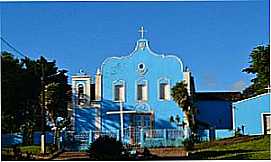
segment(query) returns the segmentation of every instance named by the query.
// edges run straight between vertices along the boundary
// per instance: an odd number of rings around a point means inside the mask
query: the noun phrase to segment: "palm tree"
[[[171,95],[172,96],[174,101],[178,104],[178,106],[182,108],[182,110],[185,114],[186,120],[187,118],[187,123],[186,123],[190,128],[193,124],[194,123],[192,117],[192,113],[195,112],[191,109],[193,105],[191,98],[188,93],[187,86],[184,81],[183,81],[176,83],[177,84],[173,87],[171,89],[172,92]]]

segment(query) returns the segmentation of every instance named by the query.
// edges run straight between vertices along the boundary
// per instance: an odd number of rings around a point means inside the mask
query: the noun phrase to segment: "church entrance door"
[[[129,143],[133,145],[135,144],[139,144],[140,143],[141,129],[153,129],[154,125],[154,116],[152,112],[143,112],[145,113],[141,113],[131,114],[130,122],[129,127],[129,135],[130,139]]]

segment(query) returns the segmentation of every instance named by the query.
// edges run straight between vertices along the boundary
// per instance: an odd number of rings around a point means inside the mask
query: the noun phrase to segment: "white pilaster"
[[[96,77],[95,82],[95,100],[96,100],[100,101],[102,96],[102,75],[100,69],[97,69]]]

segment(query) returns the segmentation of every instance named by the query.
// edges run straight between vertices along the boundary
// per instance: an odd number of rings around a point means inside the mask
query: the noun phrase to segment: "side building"
[[[211,140],[224,138],[233,136],[234,135],[233,122],[233,108],[232,104],[236,101],[241,97],[241,93],[239,92],[197,92],[196,95],[196,105],[197,109],[196,118],[196,122],[198,125],[199,130],[201,133],[201,137],[205,140]]]
[[[271,122],[270,101],[270,93],[266,93],[257,96],[239,101],[233,103],[233,121],[234,129],[239,131],[241,134],[250,135],[256,135],[271,134],[271,125],[270,127]]]

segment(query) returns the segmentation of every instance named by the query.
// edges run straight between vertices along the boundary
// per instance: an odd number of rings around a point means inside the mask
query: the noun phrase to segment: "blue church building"
[[[158,54],[152,51],[150,47],[150,42],[144,38],[144,30],[142,26],[140,30],[141,34],[141,38],[137,41],[134,49],[129,55],[120,57],[112,57],[105,59],[101,66],[97,71],[95,77],[90,76],[82,72],[72,77],[73,96],[74,128],[75,132],[86,131],[109,132],[115,132],[120,139],[125,140],[127,132],[130,136],[135,132],[139,132],[143,129],[152,130],[166,129],[179,130],[184,129],[178,123],[170,121],[171,116],[177,117],[179,122],[186,122],[183,111],[173,100],[171,96],[171,89],[176,83],[184,80],[188,86],[187,87],[189,94],[194,93],[194,81],[190,71],[185,70],[182,60],[174,55]],[[140,136],[135,135],[127,140],[133,143],[139,140]],[[182,136],[188,135],[188,131]]]
[[[187,85],[188,94],[196,97],[196,104],[197,111],[194,117],[198,127],[199,133],[202,132],[202,136],[206,135],[208,139],[212,139],[230,137],[234,135],[234,130],[240,125],[244,124],[254,126],[245,122],[253,120],[253,117],[246,119],[244,115],[249,109],[244,109],[242,105],[251,100],[237,102],[240,98],[240,92],[195,92],[194,78],[189,70],[184,68],[184,64],[180,58],[174,55],[164,54],[159,54],[152,51],[149,40],[144,37],[144,28],[140,28],[141,37],[136,41],[134,49],[131,53],[126,56],[106,58],[101,65],[94,76],[90,76],[82,71],[72,77],[73,102],[73,131],[79,134],[80,138],[88,138],[86,146],[101,135],[105,134],[115,137],[125,143],[139,145],[146,147],[171,146],[179,146],[185,138],[191,134],[189,129],[187,120],[184,113],[180,107],[176,104],[171,96],[171,89],[178,82],[184,81]],[[270,104],[262,111],[255,109],[259,117],[263,117],[263,123],[270,120]],[[267,128],[260,128],[269,132],[269,125],[265,124]],[[246,131],[252,131],[247,125]],[[264,98],[266,104],[268,99]],[[249,110],[254,112],[254,108]]]

